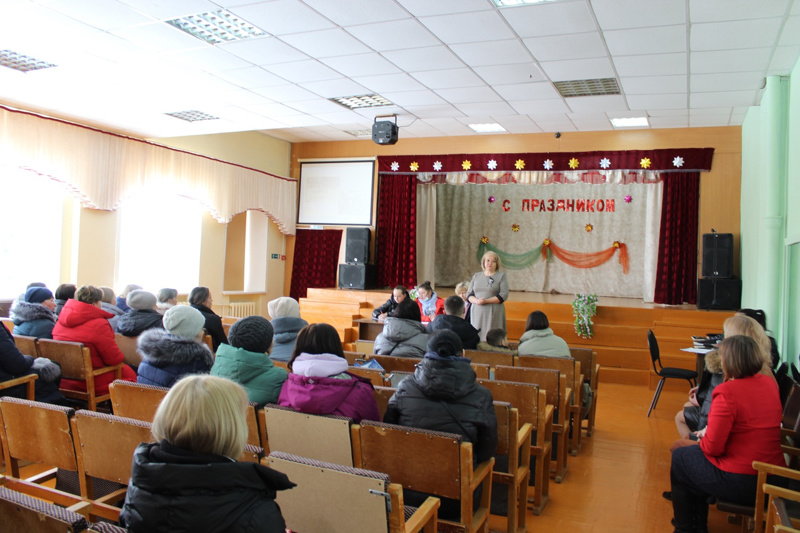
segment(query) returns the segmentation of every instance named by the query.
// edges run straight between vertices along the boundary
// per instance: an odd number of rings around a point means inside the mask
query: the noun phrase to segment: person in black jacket
[[[134,454],[130,481],[119,521],[131,533],[145,532],[202,531],[207,533],[229,531],[244,532],[284,533],[286,526],[275,498],[277,491],[289,489],[295,486],[286,475],[257,463],[237,461],[244,449],[248,433],[246,418],[247,395],[242,387],[232,381],[214,376],[196,375],[186,377],[176,383],[158,407],[152,426],[152,433],[157,442],[140,444]]]
[[[402,285],[398,285],[393,289],[391,297],[382,305],[373,311],[372,315],[374,320],[382,320],[389,316],[393,315],[395,310],[401,301],[408,297],[408,290]]]
[[[139,289],[131,291],[126,299],[126,303],[130,311],[112,319],[110,321],[115,321],[113,325],[116,332],[128,337],[138,337],[146,331],[154,328],[163,329],[162,315],[156,309],[156,295],[147,291]]]
[[[211,336],[213,347],[214,353],[221,343],[229,343],[222,325],[221,317],[216,314],[211,308],[213,304],[213,299],[209,289],[206,287],[194,287],[189,296],[189,304],[204,315],[206,321],[205,326],[206,333]]]
[[[65,404],[65,400],[59,389],[59,385],[61,377],[61,370],[60,366],[46,358],[34,358],[28,355],[22,354],[16,346],[13,336],[6,328],[4,324],[0,323],[0,375],[0,383],[30,374],[37,374],[38,378],[35,382],[35,401],[60,404]],[[0,389],[0,396],[9,396],[26,399],[26,385],[19,385],[5,389]]]
[[[433,333],[438,330],[451,330],[455,332],[461,340],[463,349],[475,350],[480,340],[479,332],[466,320],[462,317],[465,303],[459,296],[453,295],[444,300],[444,306],[445,314],[436,316],[427,326],[427,330],[429,334]]]

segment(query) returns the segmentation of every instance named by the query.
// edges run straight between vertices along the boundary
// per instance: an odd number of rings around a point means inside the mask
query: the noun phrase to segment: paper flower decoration
[[[471,168],[471,162],[468,160],[464,160],[462,163],[462,169],[465,170],[470,170]]]
[[[442,163],[439,161],[437,161],[433,163],[433,169],[438,172],[439,171],[442,169]]]
[[[398,171],[399,169],[399,163],[395,161],[391,163],[391,170],[394,171]]]
[[[518,232],[520,228],[521,227],[517,224],[513,224],[511,228],[513,232]]]
[[[646,158],[641,159],[640,163],[641,167],[642,168],[646,169],[650,167],[651,165],[651,161],[649,158],[645,157]]]
[[[517,170],[521,170],[524,169],[525,165],[525,164],[524,160],[520,159],[518,159],[515,163],[515,167]]]
[[[488,199],[489,204],[490,203],[494,203],[495,202],[495,198],[494,196],[490,196]]]
[[[552,170],[554,165],[553,161],[549,159],[548,159],[544,161],[543,166],[545,170]]]
[[[585,227],[585,231],[588,232],[592,232],[594,228],[592,224],[586,224]]]
[[[621,247],[619,241],[615,241],[612,243],[612,247],[617,248]]]
[[[482,236],[481,241],[481,243],[486,244],[488,244],[489,240],[490,239],[486,236]]]
[[[673,160],[673,165],[678,168],[682,167],[684,163],[684,159],[680,156],[676,156]]]
[[[576,158],[571,158],[569,162],[569,167],[574,170],[574,169],[578,168],[579,164],[579,160]]]
[[[607,158],[602,158],[599,164],[601,168],[606,169],[607,169],[610,167],[611,163],[609,159]]]
[[[419,164],[416,162],[412,162],[410,165],[410,169],[412,172],[416,172],[419,168]]]
[[[543,246],[547,247],[548,246],[550,245],[550,241],[549,239],[545,239],[543,242]]]
[[[632,197],[631,195],[627,195],[624,197],[624,201],[627,203],[631,203],[632,199]]]
[[[487,164],[488,169],[490,170],[494,170],[497,168],[497,164],[496,160],[490,160]]]

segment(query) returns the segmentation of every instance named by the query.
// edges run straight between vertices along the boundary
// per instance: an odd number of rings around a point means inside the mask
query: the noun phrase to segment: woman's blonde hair
[[[245,414],[247,403],[247,395],[243,388],[236,383],[227,379],[208,375],[192,375],[179,380],[171,389],[158,407],[151,429],[153,436],[158,440],[165,440],[178,447],[204,454],[215,454],[237,459],[242,455],[248,435],[248,430]]]
[[[454,291],[456,295],[460,295],[461,292],[467,292],[469,286],[469,282],[465,281],[463,281],[458,283],[455,287]]]
[[[764,365],[764,369],[767,370],[772,367],[771,352],[771,343],[764,330],[758,322],[751,318],[744,315],[737,315],[727,318],[723,325],[723,329],[725,337],[739,335],[743,335],[752,338],[758,346]]]
[[[103,291],[95,286],[89,285],[85,285],[76,290],[74,299],[87,304],[94,304],[103,300]]]
[[[486,251],[481,258],[480,265],[483,270],[484,264],[487,257],[493,257],[496,261],[496,270],[500,270],[501,265],[501,261],[499,255],[492,251]]]

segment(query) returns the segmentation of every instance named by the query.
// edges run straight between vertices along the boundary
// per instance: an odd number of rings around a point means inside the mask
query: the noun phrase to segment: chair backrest
[[[546,391],[546,400],[548,404],[553,405],[556,410],[554,414],[554,423],[558,423],[565,414],[558,412],[561,401],[562,391],[560,387],[560,374],[558,370],[514,367],[497,367],[495,370],[495,379],[501,381],[508,381],[535,384]]]
[[[569,347],[572,358],[579,362],[581,371],[584,376],[584,381],[588,383],[594,383],[594,378],[597,364],[596,357],[597,359],[596,351],[590,348]]]
[[[212,352],[213,355],[215,352],[213,345],[213,341],[211,335],[207,334],[203,336],[203,342],[207,345]]]
[[[269,404],[264,407],[265,415],[266,431],[270,452],[279,451],[293,454],[312,459],[353,467],[353,455],[351,440],[351,419],[333,415],[313,415],[299,412],[289,408]]]
[[[355,364],[357,359],[366,359],[366,354],[356,351],[355,352],[351,351],[343,351],[345,358],[351,366]]]
[[[379,355],[375,354],[370,356],[370,359],[378,362],[384,369],[388,373],[397,371],[414,373],[417,364],[421,361],[422,358],[402,357],[387,355]]]
[[[288,361],[272,360],[272,362],[275,367],[282,368],[288,372],[289,370],[288,365]]]
[[[165,396],[169,392],[168,388],[120,380],[116,380],[109,385],[113,413],[117,416],[152,422],[158,407]]]
[[[561,358],[531,355],[522,355],[517,358],[519,366],[525,368],[554,369],[566,376],[567,387],[571,388],[574,394],[579,394],[578,386],[581,386],[580,382],[580,364],[570,357]],[[568,403],[571,400],[567,399]]]
[[[350,366],[347,371],[350,373],[370,380],[374,386],[385,386],[388,384],[385,375],[380,370]]]
[[[246,418],[248,426],[248,435],[247,444],[257,447],[261,447],[262,441],[260,436],[261,428],[259,427],[257,410],[258,404],[254,402],[248,402],[248,405],[246,409]]]
[[[510,434],[511,423],[518,427],[518,411],[515,414],[516,420],[512,422],[512,405],[507,402],[501,402],[495,400],[494,405],[497,422],[498,444],[494,455],[508,455],[512,442],[512,438]],[[517,427],[514,427],[514,433],[516,435]]]
[[[354,344],[357,352],[369,355],[374,353],[374,341],[362,340],[356,340]]]
[[[0,486],[0,514],[3,523],[2,530],[7,531],[22,531],[44,533],[80,532],[88,530],[88,524],[85,517],[69,510],[22,493]]]
[[[782,427],[789,430],[797,432],[800,431],[800,402],[800,384],[794,383],[792,386],[784,407],[782,419]]]
[[[13,335],[15,344],[21,353],[34,357],[38,357],[38,351],[36,341],[36,337],[27,336],[21,335]]]
[[[545,407],[539,405],[539,385],[526,383],[505,381],[479,379],[478,382],[489,389],[495,402],[507,402],[519,411],[520,424],[529,423],[536,429],[539,415],[539,409]]]
[[[387,376],[388,386],[396,389],[399,385],[406,377],[412,376],[415,374],[412,372],[405,372],[395,371]]]
[[[115,333],[115,340],[120,350],[124,356],[124,362],[134,368],[137,368],[141,364],[142,356],[138,353],[137,348],[138,337],[128,337],[119,333]]]
[[[474,362],[470,364],[478,379],[490,379],[491,373],[491,366],[487,364],[475,363]]]
[[[475,350],[464,350],[464,357],[468,358],[474,363],[487,364],[492,368],[499,366],[514,366],[514,355],[509,353]]]
[[[5,318],[0,318],[0,322],[1,322],[5,325],[9,332],[13,334],[14,324],[13,320],[12,319],[3,317]]]
[[[253,445],[248,443],[246,444],[242,454],[237,461],[241,462],[245,462],[260,463],[265,456],[264,449],[259,446]]]
[[[395,388],[379,386],[375,386],[373,391],[376,401],[381,419],[383,419],[390,399],[397,389]]]
[[[37,341],[40,356],[51,360],[58,363],[61,367],[63,378],[83,381],[87,380],[92,371],[91,355],[90,350],[81,343],[54,340],[50,339],[40,339]]]
[[[658,375],[659,370],[656,366],[656,362],[660,368],[661,366],[660,357],[660,353],[657,340],[652,330],[648,330],[647,334],[648,344],[649,349],[654,370]]]

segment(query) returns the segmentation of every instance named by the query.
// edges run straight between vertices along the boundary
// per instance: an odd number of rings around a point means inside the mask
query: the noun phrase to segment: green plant
[[[572,303],[574,322],[575,333],[582,338],[589,339],[593,337],[593,323],[591,319],[596,315],[596,306],[598,299],[597,294],[578,293]]]

